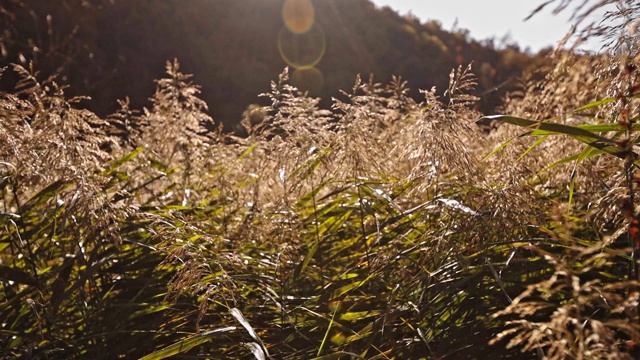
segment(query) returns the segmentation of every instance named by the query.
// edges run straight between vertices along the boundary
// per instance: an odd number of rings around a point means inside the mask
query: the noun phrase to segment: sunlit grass
[[[104,120],[76,107],[52,81],[37,83],[33,72],[16,66],[23,79],[15,93],[0,97],[0,283],[1,355],[13,358],[258,358],[296,359],[531,358],[632,358],[639,337],[637,277],[633,201],[637,180],[635,174],[636,71],[606,71],[610,58],[568,55],[558,58],[557,67],[522,89],[521,97],[504,105],[508,115],[490,118],[507,122],[488,134],[476,126],[475,96],[470,95],[476,80],[469,67],[454,69],[447,92],[425,91],[419,103],[408,96],[407,83],[398,77],[385,84],[359,78],[329,110],[291,86],[285,70],[264,95],[272,105],[259,109],[259,117],[245,119],[247,138],[203,130],[212,122],[190,76],[181,73],[177,60],[167,64],[167,77],[158,81],[151,108],[137,113],[122,100],[122,110]],[[591,76],[595,65],[601,76]]]

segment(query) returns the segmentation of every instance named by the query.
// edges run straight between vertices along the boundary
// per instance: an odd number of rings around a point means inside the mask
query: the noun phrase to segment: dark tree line
[[[0,66],[12,63],[32,64],[42,78],[57,74],[59,83],[70,85],[69,94],[91,96],[83,105],[102,116],[118,110],[117,100],[129,97],[133,108],[146,107],[155,87],[153,80],[161,76],[166,60],[178,58],[186,71],[195,74],[195,81],[202,85],[202,96],[209,105],[211,115],[228,129],[237,124],[248,105],[261,102],[257,95],[268,90],[270,81],[287,65],[278,52],[277,38],[283,26],[281,11],[284,0],[192,0],[187,2],[179,0],[64,0],[58,1],[8,0],[0,8]],[[340,96],[338,90],[351,88],[356,74],[374,74],[376,80],[386,82],[393,75],[401,75],[413,89],[437,87],[441,94],[446,87],[450,70],[460,64],[474,63],[474,69],[479,81],[477,92],[485,95],[480,105],[485,112],[493,110],[508,87],[494,92],[490,90],[519,75],[534,60],[514,46],[500,49],[472,40],[465,30],[447,32],[436,22],[422,23],[415,18],[400,16],[389,8],[378,9],[368,0],[326,0],[314,2],[316,24],[323,29],[326,39],[326,52],[316,67],[323,76],[323,87],[311,95],[321,97],[327,105],[332,97]],[[10,70],[6,70],[1,85],[6,90],[13,86]],[[420,97],[417,90],[411,96]]]

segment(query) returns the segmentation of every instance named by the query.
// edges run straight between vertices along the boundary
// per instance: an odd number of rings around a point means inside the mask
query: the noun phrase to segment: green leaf
[[[374,277],[373,273],[366,278],[360,281],[356,281],[352,283],[343,286],[334,291],[334,292],[332,296],[333,298],[337,298],[342,296],[351,291],[359,288],[365,284]]]
[[[324,190],[327,185],[333,181],[330,179],[324,181],[317,185],[314,189],[303,196],[295,203],[294,208],[297,209],[309,208],[313,209],[313,199],[323,190]]]
[[[245,158],[254,151],[255,148],[257,147],[258,143],[252,143],[249,147],[242,152],[238,157],[238,159],[243,159]]]
[[[137,156],[145,147],[138,147],[133,151],[129,153],[118,159],[113,160],[107,164],[107,168],[100,174],[104,176],[108,175],[114,172],[118,168],[124,164],[128,162]]]
[[[607,123],[605,124],[583,124],[577,125],[574,127],[592,132],[600,133],[607,132],[621,132],[627,129],[617,123]],[[542,130],[535,130],[527,134],[531,136],[550,135],[555,135],[558,133]],[[633,124],[632,130],[640,130],[640,124]]]
[[[314,154],[306,160],[304,164],[293,170],[289,176],[289,178],[295,178],[302,174],[303,179],[310,174],[311,174],[321,165],[325,158],[326,158],[331,154],[330,147],[325,147],[319,151]]]
[[[517,161],[519,161],[523,158],[536,147],[546,140],[548,137],[548,135],[544,136],[541,137],[541,138],[537,140],[522,154],[518,157]]]
[[[57,194],[72,185],[61,180],[57,180],[46,187],[39,192],[31,198],[28,201],[23,207],[22,212],[25,213],[36,206],[44,203],[48,200],[52,198]]]
[[[616,98],[608,98],[604,99],[592,102],[574,110],[574,112],[578,112],[586,110],[600,106],[605,104],[610,103],[616,100]]]
[[[321,343],[318,349],[317,356],[319,357],[323,350],[330,333],[330,331],[334,323],[335,316],[339,308],[337,305],[333,311],[331,318],[328,325]]]
[[[380,315],[381,312],[377,310],[372,310],[370,311],[348,312],[341,314],[339,318],[340,320],[351,321],[355,321],[363,319],[369,317],[376,316]]]
[[[497,147],[482,159],[481,161],[485,161],[486,160],[492,156],[499,152],[507,146],[513,141],[517,138],[513,138],[509,140],[504,142]]]
[[[605,143],[614,144],[615,142],[610,139],[599,135],[587,130],[577,127],[566,125],[547,122],[542,122],[516,117],[504,115],[483,116],[479,121],[484,120],[499,121],[522,127],[562,134],[570,136],[580,141],[588,143],[595,141],[599,141]]]
[[[318,241],[314,241],[309,248],[307,252],[307,254],[303,260],[295,269],[292,277],[291,278],[290,283],[291,283],[299,277],[301,273],[303,273],[306,268],[315,255],[318,249],[319,243]]]
[[[531,135],[534,131],[538,135],[554,133],[569,136],[590,146],[601,150],[622,159],[626,159],[625,149],[617,145],[616,141],[600,135],[580,127],[546,122],[540,122],[522,118],[503,115],[484,116],[481,120],[491,120],[504,122],[526,128],[531,128],[533,131],[524,135]],[[549,133],[542,133],[539,131],[544,131]]]

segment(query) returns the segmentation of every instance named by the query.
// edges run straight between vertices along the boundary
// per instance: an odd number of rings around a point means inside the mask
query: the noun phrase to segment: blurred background
[[[194,74],[194,81],[200,85],[211,116],[228,131],[236,129],[244,111],[253,104],[264,105],[264,99],[258,97],[287,65],[290,69],[293,85],[322,100],[322,106],[330,106],[332,97],[340,97],[339,89],[351,89],[357,73],[383,83],[389,81],[392,75],[398,75],[408,82],[413,98],[420,99],[419,89],[429,89],[435,86],[441,95],[446,88],[452,68],[472,62],[479,82],[476,92],[483,97],[477,107],[485,113],[494,112],[501,96],[515,85],[514,79],[530,66],[542,61],[554,39],[539,32],[541,43],[528,42],[523,48],[510,33],[512,21],[521,22],[524,13],[506,14],[502,8],[483,1],[482,14],[472,2],[465,13],[459,5],[460,19],[457,24],[428,19],[446,16],[433,5],[426,8],[416,1],[392,1],[346,0],[188,0],[66,0],[52,1],[30,0],[5,0],[0,15],[0,66],[17,63],[26,67],[32,64],[42,79],[57,73],[57,82],[69,85],[68,94],[91,96],[80,104],[103,117],[118,110],[118,99],[130,98],[132,109],[147,106],[155,88],[154,80],[163,77],[165,61],[178,58],[184,72]],[[495,25],[502,30],[495,38],[478,30],[478,36],[465,28],[470,11],[482,22]],[[15,86],[15,77],[7,69],[2,78],[1,89],[8,91]],[[563,35],[549,28],[556,38]],[[525,9],[536,4],[525,6],[518,2],[519,8]],[[415,9],[409,12],[406,7],[415,5]]]

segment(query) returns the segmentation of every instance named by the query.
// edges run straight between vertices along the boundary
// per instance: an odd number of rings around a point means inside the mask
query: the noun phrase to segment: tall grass
[[[177,61],[169,62],[149,108],[137,111],[121,100],[122,109],[104,120],[78,107],[77,99],[67,99],[54,79],[40,80],[33,69],[13,68],[23,79],[13,93],[0,96],[0,284],[1,354],[13,358],[268,358],[279,359],[634,358],[638,339],[637,222],[634,209],[636,184],[637,55],[631,48],[621,56],[593,56],[559,53],[553,66],[524,80],[523,88],[505,103],[505,114],[489,118],[507,123],[488,133],[475,125],[475,79],[469,66],[453,70],[447,91],[425,90],[421,102],[408,97],[408,82],[398,77],[384,84],[358,77],[329,110],[289,84],[287,69],[271,84],[270,105],[245,115],[246,138],[210,131],[213,123],[190,75],[182,74]]]
[[[519,347],[524,351],[536,350],[540,357],[551,359],[589,359],[593,358],[628,359],[637,358],[640,329],[638,325],[638,262],[637,253],[639,237],[636,205],[637,179],[637,119],[638,99],[637,3],[620,1],[615,3],[617,8],[607,12],[602,23],[585,24],[588,16],[611,2],[596,2],[578,7],[574,14],[578,22],[576,44],[599,36],[606,41],[605,54],[578,56],[557,51],[555,65],[542,81],[534,81],[525,88],[520,101],[511,102],[506,111],[517,116],[495,116],[489,118],[522,127],[518,136],[536,137],[536,141],[529,141],[521,157],[538,156],[550,152],[555,154],[531,180],[554,199],[564,196],[562,206],[542,230],[550,235],[561,249],[532,246],[531,250],[543,257],[554,269],[541,281],[533,282],[504,309],[493,315],[498,317],[518,315],[519,319],[506,322],[506,328],[491,343],[510,339],[506,347]],[[562,11],[572,2],[563,0],[554,11]],[[565,184],[566,189],[559,189],[555,184]],[[563,175],[567,180],[559,182]]]

